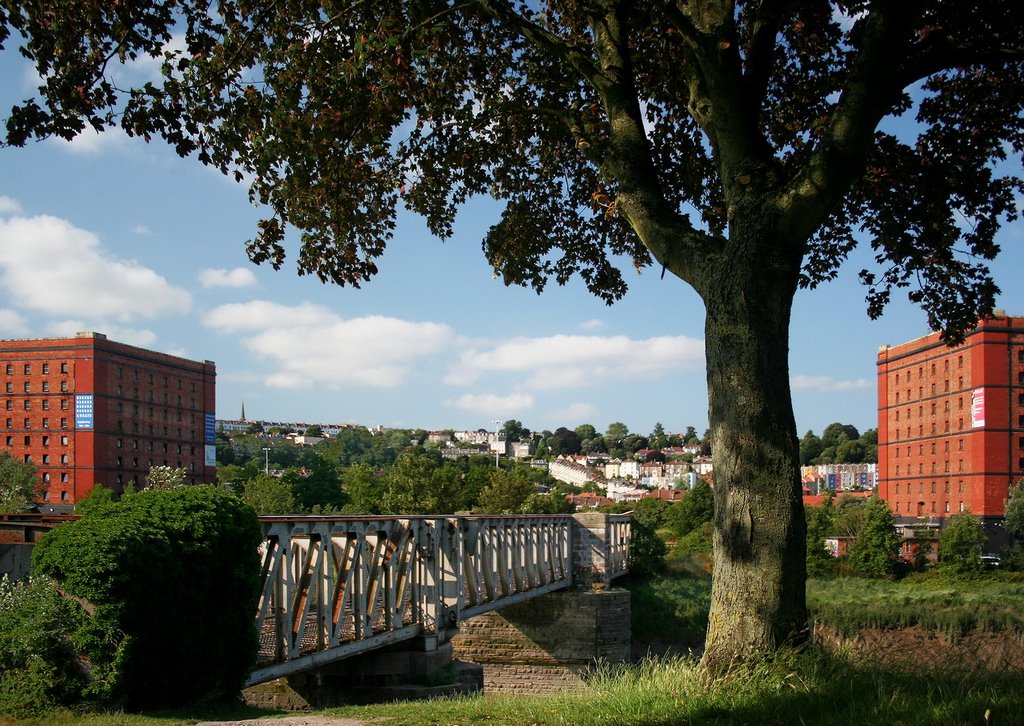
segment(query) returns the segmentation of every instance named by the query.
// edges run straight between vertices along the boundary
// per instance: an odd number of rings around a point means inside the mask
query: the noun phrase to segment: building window
[[[49,410],[50,408],[50,402],[48,399],[44,399],[43,401],[42,399],[41,405],[43,410]]]
[[[69,441],[69,437],[65,436],[61,436],[61,444],[65,446],[68,445]],[[62,419],[63,423],[64,419]]]
[[[959,510],[961,513],[966,511],[965,503],[961,501],[959,504]]]
[[[896,475],[899,475],[900,473],[900,465],[897,465],[896,468]],[[897,492],[898,490],[898,484],[897,486]]]
[[[120,437],[116,441],[115,445],[117,449],[121,449],[123,445],[123,441]]]
[[[7,364],[6,367],[6,372],[9,376],[13,374],[13,365],[11,364]]]
[[[32,428],[31,427],[31,419],[27,418],[26,418],[24,419],[23,420],[23,428],[28,429]]]
[[[49,364],[47,363],[43,363],[42,366],[42,373],[45,374],[49,374]]]
[[[61,428],[67,428],[67,423],[68,419],[66,418],[61,418]]]
[[[6,385],[6,392],[11,393],[13,393],[13,383],[11,382],[7,382]]]
[[[42,456],[41,463],[46,464],[50,463],[49,462],[49,455],[47,454],[43,454]]]
[[[49,428],[49,419],[45,416],[42,420],[42,428]]]
[[[69,477],[68,473],[64,472],[66,473],[61,473],[60,481],[63,483],[67,483],[69,481]]]
[[[63,393],[68,391],[68,385],[67,381],[61,381],[60,389]]]
[[[61,410],[67,410],[68,408],[68,403],[66,399],[61,399],[60,402],[60,406]]]
[[[8,410],[12,410],[13,408],[13,400],[11,399],[7,399],[6,402],[6,409]]]
[[[895,486],[895,493],[898,494],[900,493],[900,487],[899,483],[896,483]]]
[[[50,473],[48,472],[44,472],[42,476],[42,480],[47,483],[50,481]]]
[[[61,464],[65,464],[69,463],[69,456],[66,454],[62,454],[60,458]]]
[[[958,357],[958,368],[962,368],[963,366],[963,356],[961,355],[959,356]]]
[[[7,417],[6,422],[6,428],[13,428],[13,419]]]
[[[31,373],[31,365],[26,363],[23,368],[25,376],[26,375],[30,375]]]
[[[31,391],[31,383],[27,381],[26,381],[23,386],[25,394],[26,393],[30,393]]]
[[[9,447],[14,445],[13,444],[13,436],[6,436],[5,445]]]
[[[68,373],[68,365],[66,362],[62,362],[60,366],[60,372],[64,374]]]

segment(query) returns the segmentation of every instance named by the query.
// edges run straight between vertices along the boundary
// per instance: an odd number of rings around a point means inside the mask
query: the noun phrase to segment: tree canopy
[[[0,514],[9,514],[29,511],[35,501],[41,494],[43,490],[43,483],[38,474],[35,466],[29,462],[21,462],[15,459],[9,451],[5,450],[0,453]]]
[[[298,271],[340,284],[359,286],[371,279],[393,233],[399,206],[422,215],[433,235],[450,237],[458,207],[474,195],[490,195],[505,206],[483,241],[484,253],[503,282],[537,289],[578,276],[593,294],[610,303],[627,292],[624,268],[669,273],[691,285],[704,301],[710,436],[716,462],[715,576],[705,664],[716,665],[758,656],[805,632],[804,531],[799,479],[799,454],[788,381],[788,324],[795,291],[832,279],[862,236],[878,264],[862,271],[868,315],[879,316],[895,291],[905,291],[952,343],[993,307],[997,290],[988,268],[1000,223],[1015,219],[1022,183],[1001,162],[1023,150],[1024,6],[1016,0],[757,0],[652,1],[382,0],[378,2],[207,0],[41,0],[0,7],[0,44],[19,43],[40,76],[40,93],[13,108],[5,126],[8,145],[118,125],[133,136],[166,138],[178,151],[250,184],[250,197],[267,211],[246,248],[253,262],[283,265],[287,231],[299,231]],[[145,57],[162,62],[161,78],[130,89],[118,87],[113,66]],[[608,430],[608,449],[625,436]]]

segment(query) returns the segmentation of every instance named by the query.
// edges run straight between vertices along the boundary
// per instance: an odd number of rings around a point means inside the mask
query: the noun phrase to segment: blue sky
[[[243,249],[261,213],[248,202],[245,188],[158,143],[147,144],[114,131],[100,136],[88,132],[73,143],[50,140],[21,149],[0,149],[0,338],[53,337],[91,329],[119,341],[217,364],[217,417],[236,418],[244,401],[247,418],[396,427],[491,429],[493,420],[513,418],[536,430],[591,423],[602,431],[615,420],[644,435],[659,422],[669,431],[707,428],[707,405],[703,351],[703,309],[698,297],[681,281],[652,269],[631,277],[627,298],[610,307],[590,296],[579,281],[538,294],[494,280],[479,243],[499,208],[483,199],[464,209],[452,240],[434,240],[416,217],[403,216],[376,278],[361,289],[338,288],[295,273],[293,253],[280,272],[250,264]],[[835,420],[863,429],[875,427],[875,353],[880,345],[899,343],[928,333],[923,313],[897,297],[880,321],[869,321],[856,271],[870,263],[870,250],[859,250],[832,284],[798,294],[792,322],[791,379],[798,430],[818,432]],[[995,265],[1001,308],[1024,315],[1024,291],[1018,281],[1024,266],[1024,226],[1019,222],[1001,232],[1003,254]],[[10,53],[0,54],[0,108],[32,93],[34,80]]]

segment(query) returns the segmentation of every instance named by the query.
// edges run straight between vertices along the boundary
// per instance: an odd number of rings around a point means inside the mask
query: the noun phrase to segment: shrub
[[[846,561],[858,574],[868,577],[887,577],[896,573],[898,565],[898,555],[900,540],[895,529],[893,516],[886,502],[877,496],[870,499],[865,507],[863,522],[856,539],[847,552]]]
[[[943,567],[957,573],[977,573],[984,569],[981,557],[981,547],[987,540],[980,517],[967,512],[961,512],[948,518],[940,533],[939,546],[939,554]]]
[[[179,705],[236,694],[254,660],[257,645],[254,621],[259,574],[257,558],[260,530],[255,513],[234,496],[210,486],[191,486],[162,490],[149,490],[124,496],[121,501],[88,511],[80,520],[57,528],[42,540],[33,553],[33,571],[54,577],[69,595],[87,599],[95,610],[73,633],[75,644],[92,665],[89,693],[104,702],[134,708]]]
[[[76,658],[71,642],[71,634],[86,616],[75,603],[62,597],[51,579],[42,576],[13,583],[5,576],[0,581],[0,713],[19,718],[37,715],[56,707],[72,705],[82,699],[86,683],[85,675]]]

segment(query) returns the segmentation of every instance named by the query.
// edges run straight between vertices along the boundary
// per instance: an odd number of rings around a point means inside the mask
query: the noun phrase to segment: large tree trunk
[[[707,311],[705,330],[710,424],[714,462],[715,522],[712,603],[703,664],[716,672],[734,663],[750,661],[806,637],[805,552],[806,531],[802,505],[798,443],[790,393],[788,357],[790,310],[796,287],[795,260],[783,261],[762,228],[754,233],[762,240],[749,245],[735,244],[736,227],[729,245],[746,250],[712,273],[715,282],[702,291]]]

